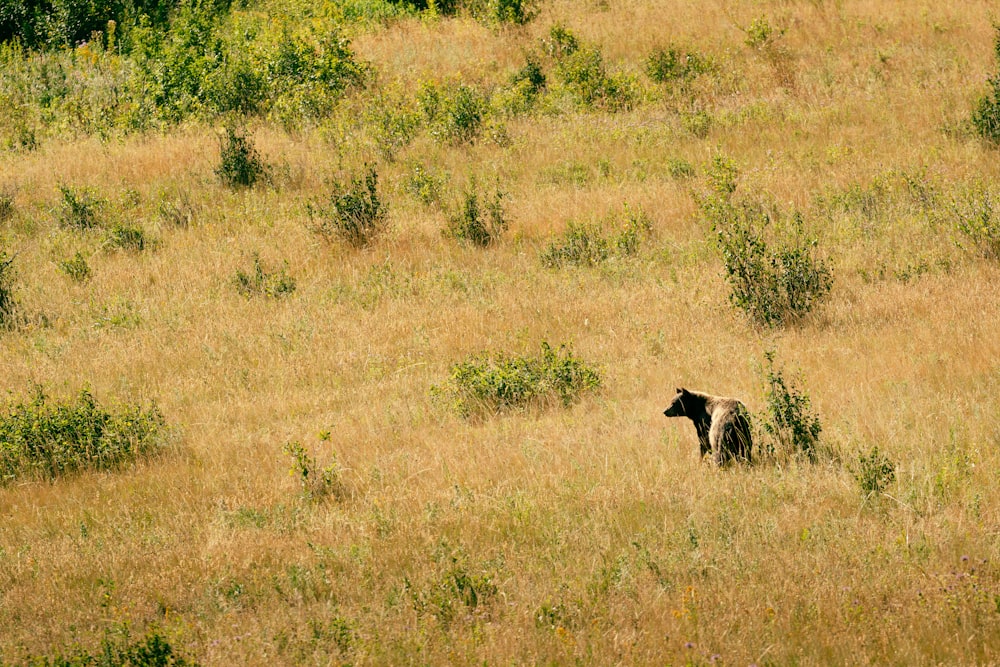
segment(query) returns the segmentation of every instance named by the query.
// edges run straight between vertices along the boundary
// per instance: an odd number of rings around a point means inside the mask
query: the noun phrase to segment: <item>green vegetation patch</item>
[[[540,254],[540,263],[549,268],[559,268],[567,265],[582,266],[594,266],[600,264],[613,257],[627,257],[637,254],[642,241],[653,231],[651,221],[641,210],[633,211],[626,206],[618,230],[610,235],[605,232],[603,224],[594,224],[570,222],[562,236],[551,241]]]
[[[100,646],[95,651],[79,646],[51,656],[26,656],[22,662],[13,664],[35,667],[196,667],[200,664],[184,657],[170,642],[163,631],[155,626],[150,626],[143,637],[133,637],[127,625],[106,630]]]
[[[978,135],[995,146],[1000,146],[1000,26],[997,26],[994,46],[997,68],[995,76],[988,79],[988,90],[979,100],[973,112],[971,120],[973,128]]]
[[[85,469],[104,470],[115,469],[140,456],[153,454],[164,446],[167,429],[165,419],[156,406],[125,405],[108,408],[99,405],[89,390],[83,389],[75,399],[61,402],[46,395],[41,387],[37,387],[32,398],[26,401],[10,404],[0,415],[0,484],[20,479],[36,477],[52,479],[71,472]]]
[[[448,382],[444,386],[432,388],[432,393],[446,399],[457,413],[466,417],[480,413],[496,413],[515,408],[523,408],[533,404],[546,405],[557,401],[564,406],[569,406],[585,392],[597,390],[602,385],[601,375],[597,369],[575,356],[565,344],[554,348],[544,341],[539,355],[512,356],[502,353],[480,353],[451,366]]]

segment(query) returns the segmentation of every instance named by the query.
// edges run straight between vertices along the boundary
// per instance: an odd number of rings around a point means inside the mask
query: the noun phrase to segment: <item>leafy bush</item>
[[[91,268],[82,253],[78,251],[72,258],[63,261],[59,263],[60,269],[75,282],[85,282],[91,277],[92,273]]]
[[[481,353],[451,367],[449,381],[444,387],[432,387],[432,393],[448,400],[453,409],[463,416],[486,412],[499,412],[513,408],[520,408],[533,404],[547,404],[557,399],[565,406],[570,405],[581,393],[598,389],[601,385],[601,379],[598,371],[573,355],[567,346],[562,345],[556,350],[543,341],[541,354],[536,356],[515,356]]]
[[[443,625],[448,625],[462,612],[472,614],[489,604],[499,591],[495,581],[496,577],[495,564],[488,562],[476,566],[468,563],[468,559],[461,550],[451,551],[443,543],[438,550],[449,550],[447,554],[439,554],[438,559],[443,560],[443,571],[419,588],[407,579],[403,583],[410,595],[414,609],[420,615],[431,614]]]
[[[957,230],[985,259],[1000,259],[1000,204],[997,200],[997,195],[981,184],[968,189],[957,197],[952,209],[956,221],[955,225]]]
[[[495,107],[510,115],[516,115],[530,112],[534,107],[540,95],[546,86],[547,80],[540,63],[536,57],[528,54],[525,65],[512,75],[507,86],[499,91],[494,98]]]
[[[176,650],[158,627],[150,626],[142,638],[133,638],[127,625],[122,625],[106,631],[99,648],[92,652],[82,647],[76,647],[64,654],[59,652],[54,656],[29,656],[24,659],[23,667],[197,667],[199,663],[185,658]]]
[[[145,233],[142,227],[120,222],[116,222],[108,231],[107,242],[111,247],[133,252],[140,252],[155,245],[154,241]]]
[[[14,285],[15,275],[13,264],[15,257],[9,257],[4,249],[0,248],[0,328],[9,328],[14,325],[17,319],[18,304],[14,294]]]
[[[698,75],[714,71],[715,67],[710,60],[694,52],[686,51],[674,46],[655,50],[647,59],[645,63],[645,71],[652,80],[658,83],[664,83],[689,80]]]
[[[0,189],[0,222],[6,221],[14,215],[15,210],[13,193],[5,189]]]
[[[502,201],[504,195],[500,190],[496,190],[491,200],[482,203],[474,180],[465,193],[459,211],[450,217],[445,233],[453,238],[468,241],[480,247],[487,247],[499,241],[501,236],[509,225],[503,210]]]
[[[864,494],[868,497],[881,494],[895,479],[895,471],[896,467],[893,461],[880,451],[876,444],[867,455],[863,454],[859,455],[857,467],[853,474]]]
[[[367,124],[381,156],[386,160],[392,161],[397,153],[411,142],[417,131],[420,123],[420,115],[402,105],[394,104],[383,96],[375,99],[368,109],[365,115]]]
[[[586,108],[595,107],[611,111],[629,110],[636,101],[635,83],[626,76],[608,74],[601,51],[595,47],[580,47],[558,59],[556,65],[556,74],[559,80],[571,93],[579,105]]]
[[[670,176],[675,179],[685,179],[694,177],[696,172],[692,164],[688,161],[682,158],[671,158],[667,160],[667,169]]]
[[[299,480],[301,485],[303,498],[309,501],[320,501],[331,496],[340,499],[346,495],[346,491],[340,475],[340,467],[335,458],[329,466],[320,469],[315,458],[311,456],[302,444],[296,440],[287,444],[284,450],[293,460],[291,474]]]
[[[89,190],[85,189],[76,190],[61,184],[59,188],[62,198],[59,220],[60,224],[65,227],[78,230],[86,230],[101,225],[101,212],[104,202]]]
[[[364,175],[352,177],[349,184],[336,183],[328,206],[309,206],[310,217],[320,219],[314,226],[316,232],[327,238],[336,237],[357,248],[367,247],[384,231],[386,224],[387,212],[378,192],[378,176],[375,166],[366,165]]]
[[[765,370],[765,393],[767,404],[768,415],[763,424],[764,430],[773,437],[782,449],[804,455],[810,460],[815,460],[817,456],[817,444],[822,428],[819,418],[812,412],[810,399],[806,393],[794,383],[790,387],[781,370],[774,367],[774,351],[767,351],[765,355],[767,366]]]
[[[253,267],[249,273],[238,270],[234,280],[236,288],[243,296],[250,297],[256,295],[263,295],[276,298],[288,295],[294,292],[296,288],[296,280],[287,273],[287,263],[279,270],[272,272],[265,271],[262,265],[258,253],[253,253]]]
[[[467,143],[475,140],[480,133],[488,108],[487,99],[474,88],[461,83],[441,85],[431,82],[423,82],[417,94],[418,104],[430,129],[431,134],[440,141],[455,144]]]
[[[559,268],[566,265],[593,266],[601,263],[614,256],[631,256],[637,252],[643,238],[649,234],[652,228],[650,219],[641,211],[632,212],[626,204],[624,211],[624,223],[616,236],[610,237],[606,236],[602,224],[590,224],[570,222],[561,239],[552,240],[540,254],[540,260],[543,265],[550,268]]]
[[[220,163],[216,170],[216,174],[220,177],[224,184],[232,188],[245,187],[252,187],[261,178],[266,176],[268,172],[268,167],[253,144],[252,139],[242,131],[227,127],[225,138],[220,139]]]
[[[404,188],[407,192],[415,197],[425,205],[440,203],[442,198],[445,186],[449,178],[447,173],[419,164],[414,164],[404,184]]]
[[[997,66],[997,71],[994,77],[988,79],[989,89],[979,100],[973,112],[971,120],[973,128],[978,135],[995,146],[1000,146],[1000,24],[996,28],[997,33],[994,42],[994,48]]]
[[[541,43],[543,51],[550,57],[559,60],[576,52],[580,46],[579,40],[571,31],[561,24],[555,24],[550,29],[547,37],[543,38]]]
[[[84,389],[74,401],[59,402],[49,398],[39,386],[29,401],[9,405],[0,417],[0,482],[4,483],[27,477],[53,478],[82,469],[112,470],[140,456],[154,453],[164,445],[166,426],[164,418],[154,404],[147,409],[137,405],[125,405],[115,409],[107,409],[99,405],[89,391]]]
[[[710,178],[713,192],[699,199],[701,211],[710,224],[715,244],[722,257],[727,280],[730,286],[730,301],[759,325],[773,327],[803,317],[825,298],[832,287],[832,272],[827,262],[814,256],[818,241],[805,235],[803,218],[797,212],[792,215],[790,228],[786,225],[783,235],[773,230],[772,221],[781,219],[761,203],[745,198],[733,199],[736,186],[736,169],[726,160],[717,158]]]

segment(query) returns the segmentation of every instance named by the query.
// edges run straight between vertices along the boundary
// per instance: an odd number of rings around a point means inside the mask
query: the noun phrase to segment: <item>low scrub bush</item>
[[[72,258],[60,262],[59,267],[69,278],[78,283],[86,282],[91,277],[92,273],[91,269],[86,259],[79,250]]]
[[[290,473],[299,480],[303,498],[308,501],[320,501],[329,497],[340,499],[345,498],[346,490],[341,478],[341,470],[335,456],[329,466],[320,468],[315,457],[311,456],[304,446],[298,440],[286,444],[284,451],[294,460]]]
[[[128,625],[123,624],[106,631],[99,647],[95,651],[78,646],[64,653],[59,652],[52,656],[26,656],[21,664],[26,667],[198,667],[199,663],[184,657],[170,642],[163,631],[155,626],[150,626],[142,637],[133,637]]]
[[[711,60],[695,52],[687,51],[675,46],[670,46],[655,50],[647,59],[645,63],[645,71],[652,80],[658,83],[683,82],[705,73],[709,73],[715,70],[715,66]]]
[[[810,460],[816,460],[818,454],[817,447],[822,427],[819,419],[812,411],[810,398],[798,384],[786,381],[783,371],[774,367],[774,351],[769,351],[765,353],[766,366],[764,373],[765,394],[767,405],[767,416],[763,423],[764,430],[773,438],[774,442],[781,450],[804,456]],[[770,454],[777,449],[772,445]]]
[[[617,233],[611,236],[606,235],[603,224],[591,224],[570,222],[561,238],[551,241],[540,254],[540,263],[549,268],[559,268],[566,265],[585,266],[595,266],[615,256],[622,257],[630,256],[637,253],[642,241],[652,230],[650,219],[641,211],[631,211],[626,205],[623,215],[624,219]]]
[[[371,135],[382,158],[388,161],[394,160],[396,154],[410,143],[416,134],[420,124],[420,114],[399,103],[395,103],[384,97],[374,99],[366,112],[365,119]]]
[[[424,82],[417,93],[417,101],[425,120],[429,126],[431,135],[440,141],[452,144],[472,143],[480,134],[489,106],[487,98],[473,87],[460,83],[439,84],[432,82]]]
[[[414,609],[418,615],[431,614],[442,625],[447,626],[458,617],[479,612],[488,606],[498,593],[496,566],[490,562],[473,565],[461,550],[449,550],[445,544],[438,548],[449,552],[436,555],[442,571],[422,586],[415,586],[408,578],[404,582],[404,588],[409,592]]]
[[[989,259],[1000,259],[1000,197],[983,185],[975,185],[956,197],[951,207],[955,220],[955,228],[960,235],[958,242],[959,246],[968,244],[983,257]]]
[[[498,242],[508,226],[502,203],[504,195],[499,189],[495,190],[492,198],[481,197],[474,180],[465,193],[458,211],[449,218],[448,225],[445,230],[445,234],[459,240],[466,241],[480,247],[487,247]]]
[[[309,206],[309,213],[314,222],[314,231],[328,239],[337,238],[356,248],[366,247],[373,243],[385,230],[387,222],[387,212],[378,190],[378,175],[375,166],[367,165],[362,175],[352,177],[349,183],[336,183],[328,206]]]
[[[6,483],[20,479],[36,477],[51,479],[79,470],[87,469],[104,470],[115,469],[140,456],[153,454],[164,446],[167,428],[164,418],[155,405],[145,408],[138,405],[126,405],[107,408],[100,405],[88,390],[82,390],[75,399],[62,402],[49,398],[39,386],[29,400],[9,405],[0,414],[0,482]]]
[[[832,287],[832,271],[827,261],[816,256],[817,239],[805,235],[803,218],[797,213],[792,214],[790,223],[775,230],[782,221],[778,213],[756,200],[734,197],[736,186],[736,168],[724,159],[716,158],[710,179],[712,183],[711,193],[699,199],[700,210],[709,223],[715,245],[722,257],[727,281],[730,286],[730,301],[758,325],[770,327],[781,325],[802,318],[827,296]]]
[[[5,189],[0,189],[0,222],[3,222],[13,217],[15,212],[14,197],[13,193]]]
[[[270,272],[264,269],[258,254],[254,252],[252,260],[253,266],[249,272],[238,270],[234,280],[237,291],[247,297],[262,295],[276,298],[285,296],[294,292],[296,288],[296,280],[287,273],[287,262],[278,270]]]
[[[269,168],[257,150],[250,136],[243,131],[230,128],[226,128],[225,136],[220,139],[220,162],[215,171],[224,184],[231,188],[252,187],[261,179],[268,175]]]
[[[155,241],[149,237],[142,227],[126,223],[118,222],[111,226],[107,233],[107,243],[113,248],[133,252],[140,252],[155,246]]]
[[[74,189],[68,186],[60,185],[61,200],[59,218],[60,225],[66,228],[77,230],[87,230],[100,226],[103,222],[102,210],[106,202],[89,189]]]
[[[866,497],[877,496],[883,493],[895,479],[896,464],[880,450],[876,445],[866,454],[860,454],[853,474],[862,492]]]
[[[404,189],[425,205],[440,204],[444,193],[445,187],[449,179],[449,174],[432,167],[427,167],[421,164],[414,164],[410,170],[404,183]]]
[[[506,87],[497,92],[493,101],[496,108],[511,116],[528,113],[533,110],[541,94],[545,90],[547,83],[547,78],[537,57],[529,54],[523,67],[512,75]]]
[[[16,323],[19,306],[16,298],[14,285],[16,276],[13,264],[16,257],[8,256],[5,250],[0,247],[0,328],[9,329]]]
[[[577,104],[585,108],[598,108],[609,111],[627,111],[638,101],[637,84],[625,74],[609,74],[601,51],[595,47],[580,47],[557,60],[555,72],[560,83],[571,93]]]
[[[514,408],[521,408],[534,404],[545,405],[557,400],[564,406],[572,404],[582,393],[599,389],[601,385],[600,373],[593,367],[575,356],[567,346],[563,345],[556,349],[543,341],[541,353],[537,355],[510,356],[502,353],[496,354],[481,353],[452,366],[448,383],[442,387],[432,387],[432,393],[443,398],[463,417],[485,412],[495,413]]]
[[[978,101],[971,117],[972,126],[975,132],[983,139],[995,146],[1000,146],[1000,24],[996,28],[996,35],[994,39],[994,48],[997,70],[994,76],[988,79],[989,89]]]

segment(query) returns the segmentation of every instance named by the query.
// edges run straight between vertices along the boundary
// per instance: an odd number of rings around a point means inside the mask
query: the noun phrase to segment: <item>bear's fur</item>
[[[717,464],[724,465],[733,459],[750,463],[752,454],[752,436],[746,408],[738,399],[711,395],[678,387],[677,394],[663,414],[668,417],[688,417],[694,423],[698,437],[702,456],[710,452]]]

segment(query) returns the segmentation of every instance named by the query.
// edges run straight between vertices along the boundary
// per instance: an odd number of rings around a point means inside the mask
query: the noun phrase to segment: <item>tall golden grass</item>
[[[256,145],[274,167],[273,185],[231,192],[215,178],[220,130],[201,126],[118,140],[50,141],[31,153],[0,153],[0,184],[13,191],[16,214],[1,225],[5,247],[17,252],[18,294],[28,323],[0,336],[0,386],[16,400],[38,382],[58,396],[89,386],[100,399],[155,400],[174,429],[169,451],[119,472],[82,474],[52,482],[19,481],[0,488],[0,663],[96,645],[109,627],[161,628],[177,651],[204,664],[998,664],[1000,655],[1000,265],[959,247],[950,217],[933,224],[913,205],[899,203],[902,174],[916,175],[949,196],[969,182],[1000,178],[999,153],[957,130],[993,70],[990,2],[682,2],[549,0],[524,28],[492,29],[469,20],[405,20],[354,35],[354,47],[379,70],[380,84],[410,92],[421,79],[457,77],[486,86],[502,83],[555,22],[601,48],[611,68],[636,74],[648,98],[631,112],[524,116],[505,122],[512,144],[441,145],[424,134],[378,169],[392,224],[388,235],[365,251],[327,243],[310,231],[306,204],[328,197],[331,182],[376,155],[356,116],[368,99],[359,93],[326,125],[291,135],[264,124],[254,129]],[[801,323],[772,331],[757,330],[729,305],[722,269],[692,198],[720,152],[741,166],[740,187],[770,193],[782,209],[800,208],[834,265],[835,285],[828,303]],[[719,469],[699,460],[693,427],[660,415],[676,385],[739,397],[760,417],[765,407],[761,368],[768,349],[811,396],[829,455],[814,464],[780,455],[748,468]],[[564,342],[603,371],[604,389],[567,409],[531,409],[466,421],[430,399],[452,364],[480,351],[534,352],[541,341]],[[451,174],[447,192],[455,201],[470,176],[508,191],[509,234],[499,246],[481,251],[444,238],[445,213],[408,196],[403,185],[417,161]],[[571,221],[599,221],[626,203],[649,214],[655,230],[637,256],[595,268],[544,269],[537,253]],[[91,188],[107,200],[109,214],[141,222],[161,243],[143,254],[115,251],[56,224],[60,184]],[[643,60],[670,42],[712,55],[721,68],[678,102],[644,78]],[[345,499],[303,501],[284,446],[304,442],[322,466],[338,460]],[[255,251],[269,267],[287,260],[298,290],[284,299],[243,298],[231,284]],[[859,456],[876,445],[897,464],[896,479],[881,496],[867,497],[854,478]],[[888,182],[874,218],[820,206],[819,197]],[[761,15],[783,31],[771,56],[746,46],[743,29]],[[713,115],[706,137],[687,133],[676,111],[691,103]],[[157,213],[160,200],[189,202],[194,224],[176,229]],[[95,276],[76,285],[57,266],[81,249]],[[484,584],[474,607],[454,587],[463,574]],[[695,179],[671,179],[664,165],[681,157],[696,167]]]

